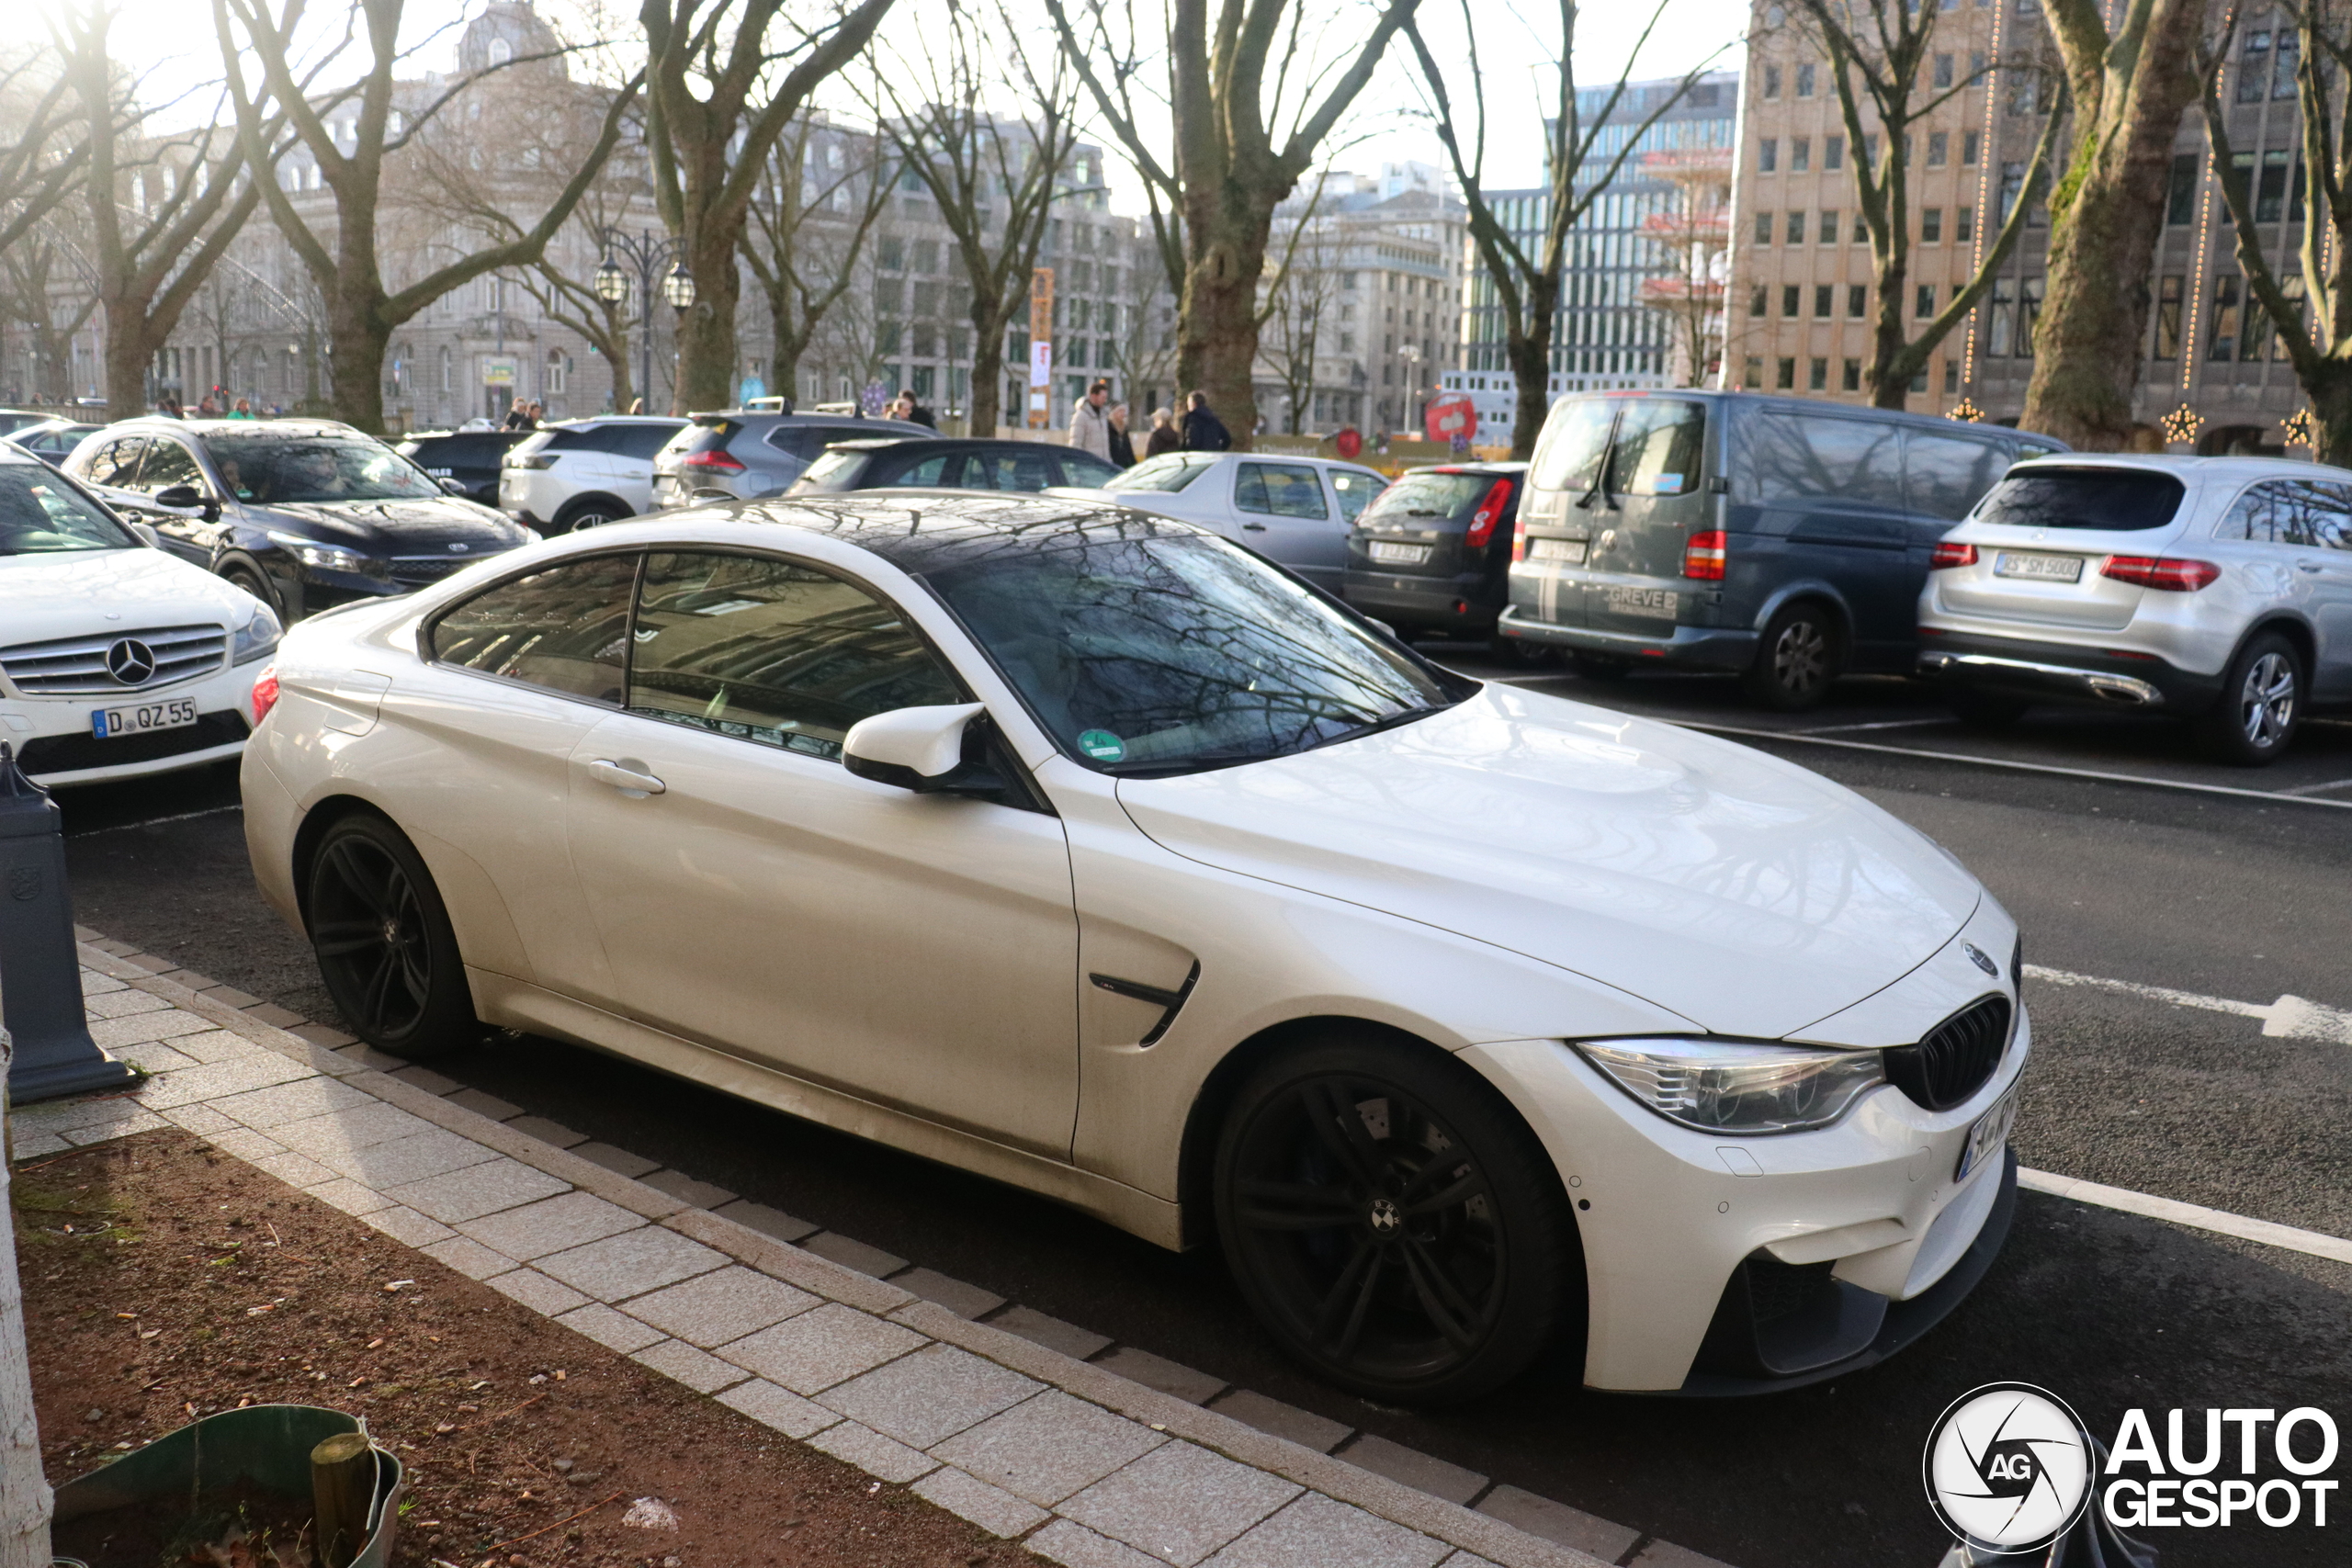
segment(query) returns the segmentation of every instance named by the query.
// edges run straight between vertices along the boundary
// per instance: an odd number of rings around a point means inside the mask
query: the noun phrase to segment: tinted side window
[[[613,449],[625,457],[648,461],[665,446],[674,433],[672,427],[655,424],[629,424],[610,427],[610,432],[616,439]]]
[[[136,479],[140,458],[144,444],[141,438],[130,437],[114,440],[96,450],[86,468],[85,476],[89,483],[127,489]]]
[[[1960,521],[1994,484],[2007,466],[2005,452],[1993,442],[1908,431],[1905,434],[1905,471],[1909,510],[1949,521]]]
[[[1075,487],[1098,488],[1121,472],[1116,467],[1095,457],[1091,454],[1071,450],[1064,450],[1055,454],[1063,472],[1060,483]]]
[[[1303,466],[1245,462],[1238,466],[1234,503],[1240,512],[1261,514],[1320,519],[1329,515],[1316,469]]]
[[[549,438],[540,451],[607,452],[614,450],[612,427],[587,427],[583,428],[560,428],[549,432]]]
[[[2324,481],[2284,480],[2256,484],[2239,499],[2215,531],[2215,536],[2306,547],[2352,548],[2352,488]]]
[[[628,706],[634,713],[824,759],[838,759],[842,738],[860,719],[900,707],[965,702],[961,689],[895,609],[855,585],[809,568],[765,558],[712,552],[656,553],[649,558],[634,631]]]
[[[790,457],[811,459],[822,453],[829,442],[851,438],[852,433],[831,426],[815,426],[781,423],[770,429],[764,439],[768,446]]]
[[[962,481],[964,488],[1034,493],[1057,482],[1052,457],[1043,450],[1009,451],[999,449],[974,453]]]
[[[202,488],[206,483],[193,454],[177,441],[153,437],[136,488],[151,495],[171,486],[186,485]]]
[[[492,587],[443,615],[431,630],[431,645],[435,660],[617,706],[622,697],[629,600],[639,557],[625,554],[571,561]]]
[[[1704,403],[1681,400],[1643,399],[1624,403],[1612,446],[1609,490],[1618,494],[1670,496],[1695,492],[1699,487],[1705,444],[1706,414]]]
[[[1749,475],[1758,500],[1765,502],[1805,502],[1834,499],[1897,509],[1904,505],[1899,427],[1863,420],[1765,412],[1753,419],[1747,452]]]
[[[901,468],[896,474],[878,481],[883,484],[914,487],[952,486],[960,476],[964,462],[962,453],[933,453]]]

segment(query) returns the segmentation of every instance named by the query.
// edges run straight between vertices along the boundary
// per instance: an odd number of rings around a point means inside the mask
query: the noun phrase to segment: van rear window
[[[2044,468],[2007,476],[1989,493],[1975,513],[1976,522],[2009,526],[2127,532],[2158,528],[2171,523],[2184,496],[2184,487],[2175,476],[2156,471],[2098,467],[2073,468]]]

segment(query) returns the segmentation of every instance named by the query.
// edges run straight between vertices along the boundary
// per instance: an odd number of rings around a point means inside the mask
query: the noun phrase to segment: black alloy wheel
[[[261,572],[251,565],[242,562],[234,562],[221,569],[219,574],[225,581],[259,599],[283,620],[283,607],[275,591]]]
[[[2293,643],[2280,632],[2264,631],[2248,639],[2233,658],[2224,674],[2220,700],[2199,723],[2201,744],[2216,760],[2240,766],[2265,766],[2276,760],[2290,745],[2301,721],[2304,683],[2302,659]]]
[[[1526,1368],[1583,1309],[1580,1251],[1555,1171],[1536,1140],[1491,1085],[1434,1048],[1372,1034],[1334,1037],[1286,1052],[1258,1068],[1235,1098],[1225,1125],[1215,1174],[1217,1224],[1230,1270],[1257,1315],[1285,1349],[1328,1381],[1370,1399],[1421,1404],[1456,1403],[1490,1391]]]
[[[1818,604],[1804,603],[1785,606],[1774,615],[1759,639],[1755,659],[1741,679],[1748,694],[1764,706],[1781,712],[1809,709],[1825,700],[1843,664],[1840,631],[1828,612]]]
[[[348,1028],[369,1045],[413,1059],[439,1055],[474,1042],[481,1036],[456,940],[432,879],[408,840],[386,820],[369,814],[354,814],[331,825],[311,861],[306,910],[310,934],[323,980]]]

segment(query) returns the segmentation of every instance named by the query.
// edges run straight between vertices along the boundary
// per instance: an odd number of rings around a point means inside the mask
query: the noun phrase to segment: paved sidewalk
[[[1092,1363],[1107,1342],[846,1237],[817,1235],[783,1215],[518,1114],[515,1107],[371,1052],[195,976],[200,990],[153,974],[141,958],[82,947],[92,1032],[105,1050],[154,1075],[128,1095],[26,1107],[12,1117],[17,1159],[176,1125],[664,1375],[1070,1568],[1210,1563],[1216,1568],[1724,1568],[1709,1559],[1366,1435],[1338,1459],[1324,1419],[1239,1390],[1204,1408],[1203,1375],[1125,1347]]]

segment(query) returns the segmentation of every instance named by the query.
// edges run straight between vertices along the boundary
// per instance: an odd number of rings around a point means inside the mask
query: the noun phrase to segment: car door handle
[[[2324,569],[2320,566],[2312,563],[2298,562],[2297,567],[2300,571],[2307,573],[2317,574],[2322,572]]]
[[[588,762],[586,771],[591,778],[628,794],[637,795],[661,795],[667,791],[662,780],[642,770],[642,764],[629,764],[598,758]]]
[[[1255,531],[1260,532],[1266,531],[1267,525],[1256,523],[1246,523],[1242,525],[1243,531]]]

